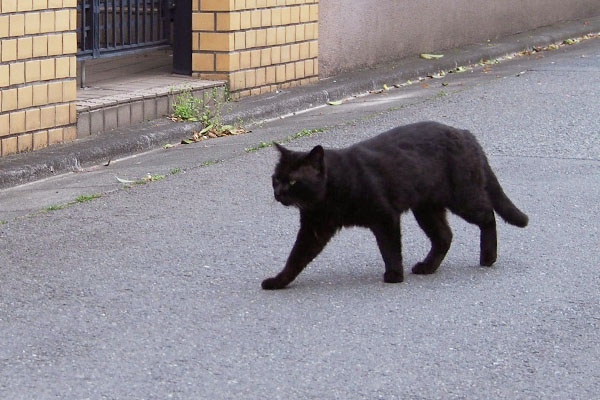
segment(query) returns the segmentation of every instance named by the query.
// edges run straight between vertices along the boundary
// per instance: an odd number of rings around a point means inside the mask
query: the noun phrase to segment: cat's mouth
[[[290,199],[284,196],[277,195],[276,194],[275,199],[283,205],[286,206],[290,206],[294,205],[294,202]]]

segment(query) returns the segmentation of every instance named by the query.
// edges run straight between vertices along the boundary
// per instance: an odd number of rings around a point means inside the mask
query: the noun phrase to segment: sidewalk
[[[600,16],[584,20],[565,22],[527,32],[461,48],[437,52],[446,56],[436,60],[425,60],[418,57],[407,58],[372,69],[357,71],[322,80],[317,84],[244,99],[231,105],[231,110],[224,118],[225,124],[242,120],[246,124],[282,116],[324,104],[330,100],[335,100],[381,88],[384,84],[391,85],[443,70],[453,69],[459,66],[474,64],[482,60],[488,60],[539,46],[543,46],[590,33],[600,32]],[[92,136],[68,144],[52,146],[43,150],[0,158],[0,189],[13,186],[104,162],[134,153],[156,148],[170,142],[174,142],[190,136],[190,132],[201,129],[199,123],[175,123],[164,118],[124,129],[118,129],[106,134]]]

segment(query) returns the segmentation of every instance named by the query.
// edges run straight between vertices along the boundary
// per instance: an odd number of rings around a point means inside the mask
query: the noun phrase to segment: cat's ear
[[[324,172],[324,150],[321,145],[317,145],[312,149],[306,157],[307,162],[316,169],[320,172]]]
[[[290,154],[292,152],[276,142],[273,142],[274,145],[279,152],[280,152],[281,156],[285,156]]]

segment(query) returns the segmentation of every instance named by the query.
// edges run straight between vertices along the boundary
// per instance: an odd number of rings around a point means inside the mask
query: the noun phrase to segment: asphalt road
[[[600,376],[600,284],[598,248],[600,224],[600,40],[476,70],[362,98],[254,126],[251,134],[153,152],[88,170],[0,192],[0,271],[0,398],[21,399],[292,399],[598,399]],[[383,264],[373,237],[363,229],[345,230],[334,239],[318,259],[285,291],[262,292],[259,282],[280,270],[292,245],[298,225],[297,212],[274,203],[269,179],[278,154],[272,149],[244,152],[252,144],[286,137],[303,129],[327,128],[324,132],[292,141],[288,146],[303,150],[320,143],[327,147],[345,146],[399,124],[431,119],[472,130],[482,143],[507,194],[530,218],[530,225],[522,230],[499,222],[499,256],[494,268],[478,267],[478,229],[457,218],[450,218],[455,240],[447,258],[434,276],[407,275],[405,283],[393,285],[382,283]],[[426,255],[428,243],[410,215],[405,215],[402,228],[406,269]],[[148,173],[168,175],[165,179],[125,190],[113,177],[136,178]],[[59,210],[35,213],[51,204],[65,204],[77,196],[102,192],[101,198]]]

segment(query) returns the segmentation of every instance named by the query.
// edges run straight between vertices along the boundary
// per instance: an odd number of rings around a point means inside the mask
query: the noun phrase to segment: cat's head
[[[274,144],[280,153],[280,159],[276,167],[272,177],[274,194],[276,200],[286,206],[295,206],[301,209],[309,209],[324,199],[326,190],[326,170],[324,154],[324,149],[320,146],[316,146],[309,152],[298,152],[289,150],[276,143]]]

